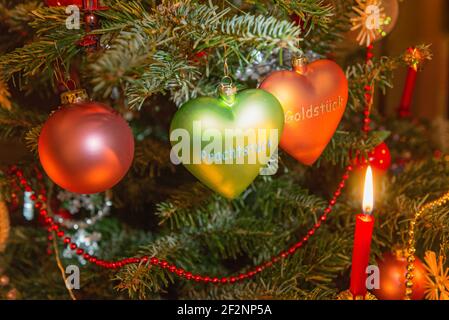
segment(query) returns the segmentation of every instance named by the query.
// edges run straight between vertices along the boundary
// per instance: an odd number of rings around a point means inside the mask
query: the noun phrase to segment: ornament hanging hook
[[[235,88],[233,81],[230,75],[229,74],[229,69],[227,61],[227,59],[225,56],[223,66],[224,70],[223,71],[224,75],[222,78],[219,86],[220,92],[221,93],[225,91],[229,93],[233,93],[229,91],[230,89]]]
[[[229,68],[227,58],[227,48],[225,44],[224,49],[224,53],[223,74],[224,74],[223,78],[222,78],[218,88],[219,94],[222,100],[229,106],[231,106],[235,101],[235,95],[237,91],[237,90],[236,86],[234,84],[229,72]]]
[[[55,61],[54,66],[54,77],[57,82],[57,85],[62,85],[65,89],[66,91],[75,90],[77,86],[76,82],[71,78],[68,69],[64,63],[58,51],[58,56]]]
[[[308,60],[304,53],[302,49],[300,49],[300,40],[299,37],[296,41],[296,49],[291,59],[291,63],[293,70],[300,74],[304,74],[307,72],[307,68]]]
[[[224,61],[224,66],[223,64],[224,72],[223,70],[224,74],[224,77],[230,78],[229,75],[229,69],[227,61],[227,59],[225,56]]]

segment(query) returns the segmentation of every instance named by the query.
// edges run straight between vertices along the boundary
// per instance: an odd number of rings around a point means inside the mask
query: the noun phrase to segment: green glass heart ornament
[[[277,149],[284,125],[284,114],[281,105],[273,95],[263,90],[257,89],[244,90],[236,94],[232,86],[223,86],[219,97],[201,97],[188,101],[177,111],[172,120],[170,130],[170,139],[172,146],[170,157],[175,164],[181,163],[197,178],[208,187],[225,197],[231,199],[238,197],[253,181],[259,175],[260,169],[267,165],[271,157],[277,155]]]

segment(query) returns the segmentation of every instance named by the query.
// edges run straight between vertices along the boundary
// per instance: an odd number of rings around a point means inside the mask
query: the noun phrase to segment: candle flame
[[[370,166],[367,167],[365,178],[364,192],[363,199],[363,210],[365,214],[371,214],[373,210],[373,196],[374,198],[373,191],[373,177],[372,170]]]

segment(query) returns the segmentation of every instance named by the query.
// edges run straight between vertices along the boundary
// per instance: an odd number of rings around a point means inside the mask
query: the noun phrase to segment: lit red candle
[[[371,168],[369,165],[366,172],[363,202],[363,213],[356,216],[356,222],[354,240],[350,286],[350,291],[354,297],[360,296],[365,297],[367,292],[366,283],[367,274],[366,273],[366,269],[369,263],[371,241],[374,224],[374,217],[372,216],[373,206],[373,177]]]

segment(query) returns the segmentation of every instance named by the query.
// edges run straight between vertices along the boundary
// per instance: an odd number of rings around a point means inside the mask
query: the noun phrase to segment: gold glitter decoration
[[[449,300],[449,268],[444,268],[445,261],[445,257],[443,256],[436,257],[436,253],[432,251],[427,251],[424,258],[425,264],[426,269],[428,273],[426,276],[427,283],[426,284],[426,299],[431,300]]]
[[[408,233],[409,238],[407,245],[407,260],[408,264],[407,267],[406,280],[407,278],[406,285],[405,300],[410,300],[413,292],[412,285],[413,287],[413,280],[414,260],[415,262],[414,253],[416,252],[415,245],[415,228],[418,220],[427,210],[431,210],[442,206],[446,204],[449,200],[449,191],[445,194],[437,199],[422,206],[415,214],[413,218],[410,222],[410,225]]]
[[[403,57],[404,61],[406,62],[408,66],[412,68],[416,71],[420,68],[425,60],[429,60],[431,59],[431,55],[429,51],[423,50],[418,49],[420,48],[408,48]]]

